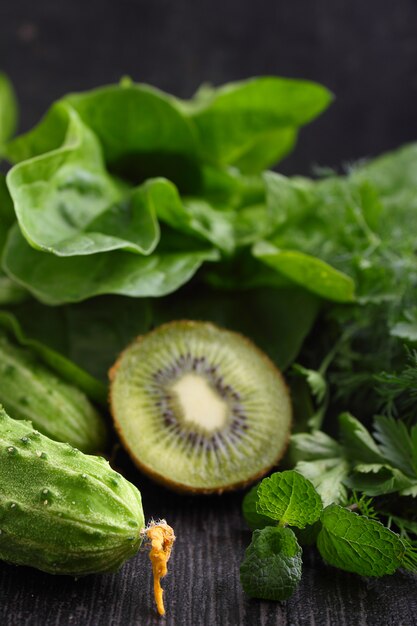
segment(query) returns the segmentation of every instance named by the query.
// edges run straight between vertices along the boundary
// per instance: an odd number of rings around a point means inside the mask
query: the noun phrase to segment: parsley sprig
[[[361,422],[348,413],[344,413],[339,416],[340,443],[321,431],[293,435],[292,440],[294,456],[298,462],[295,468],[312,482],[326,504],[333,502],[344,504],[347,497],[347,489],[352,489],[373,497],[394,494],[400,497],[417,497],[417,425],[407,428],[404,422],[387,416],[375,416],[373,427],[373,436]]]

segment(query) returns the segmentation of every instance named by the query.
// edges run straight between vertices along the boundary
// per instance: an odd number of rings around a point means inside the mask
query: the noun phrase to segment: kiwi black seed
[[[292,410],[288,391],[281,374],[268,357],[243,336],[205,322],[177,321],[164,325],[139,338],[124,351],[110,372],[110,397],[112,413],[120,436],[135,463],[151,477],[175,490],[204,493],[218,493],[247,485],[264,475],[270,468],[275,466],[284,453],[289,436]]]

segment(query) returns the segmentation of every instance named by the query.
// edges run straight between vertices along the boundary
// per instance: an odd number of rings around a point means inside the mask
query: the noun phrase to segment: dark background
[[[0,68],[9,74],[16,87],[21,107],[21,130],[27,129],[39,119],[52,100],[71,90],[80,90],[115,81],[126,74],[137,80],[150,83],[186,98],[205,80],[217,84],[254,75],[268,74],[313,79],[333,90],[337,100],[323,117],[301,132],[298,149],[279,168],[288,173],[308,173],[315,164],[334,166],[394,148],[417,137],[417,0],[253,0],[146,0],[65,0],[0,0]],[[239,563],[250,538],[240,515],[241,495],[203,499],[178,497],[154,486],[138,474],[120,452],[117,461],[130,479],[141,487],[147,517],[165,516],[175,526],[178,537],[171,574],[165,583],[168,609],[167,621],[157,619],[151,601],[151,577],[146,555],[140,554],[115,575],[91,577],[80,581],[50,576],[27,569],[0,564],[0,625],[64,626],[161,624],[193,626],[204,625],[334,625],[409,626],[417,623],[416,578],[401,573],[380,581],[366,580],[324,566],[313,551],[306,549],[304,573],[300,589],[291,600],[284,604],[250,601],[243,596],[238,580]]]
[[[117,81],[126,74],[141,82],[147,82],[183,97],[189,97],[202,82],[209,81],[216,85],[250,76],[268,74],[311,79],[322,83],[333,91],[337,100],[324,116],[302,132],[297,150],[281,167],[289,173],[308,173],[312,164],[333,166],[390,149],[417,138],[417,0],[100,0],[0,0],[0,66],[10,75],[16,86],[21,105],[21,128],[26,129],[35,123],[53,100],[68,92]]]

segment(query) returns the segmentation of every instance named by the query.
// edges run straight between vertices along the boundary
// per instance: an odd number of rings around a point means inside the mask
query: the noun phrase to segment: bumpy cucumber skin
[[[49,573],[71,575],[76,577],[94,573],[115,571],[129,558],[135,555],[141,544],[141,531],[145,525],[140,492],[130,483],[111,468],[105,459],[86,455],[69,445],[53,441],[33,430],[32,423],[11,419],[0,406],[0,559],[14,564],[30,566]]]
[[[44,365],[28,350],[17,347],[9,341],[5,334],[0,334],[0,402],[14,419],[29,419],[40,432],[57,441],[67,442],[87,453],[103,451],[106,443],[106,428],[102,419],[84,394],[78,389],[62,380]]]

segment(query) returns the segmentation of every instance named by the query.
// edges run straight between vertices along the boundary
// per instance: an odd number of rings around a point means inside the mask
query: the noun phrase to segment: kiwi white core
[[[178,380],[172,385],[171,389],[176,395],[177,402],[181,410],[184,421],[194,424],[209,432],[219,429],[226,423],[229,407],[210,386],[206,380],[195,374],[189,373]]]

